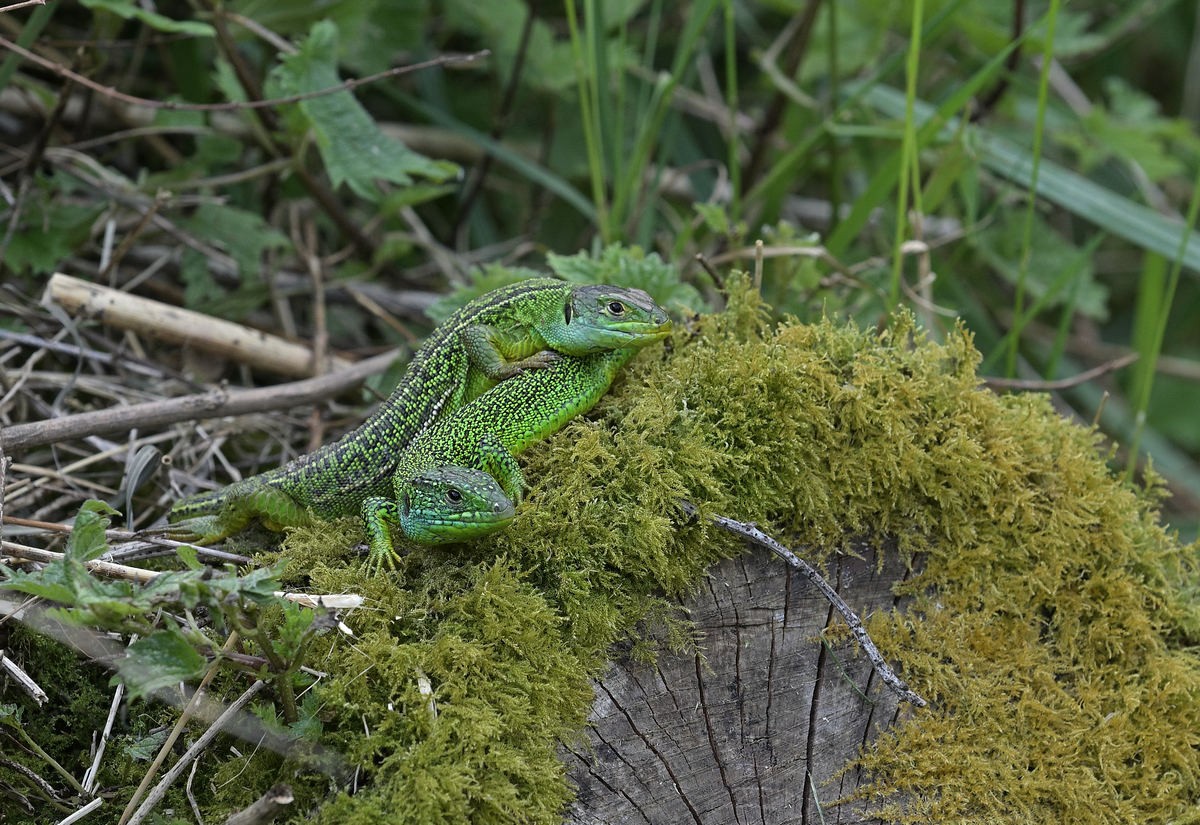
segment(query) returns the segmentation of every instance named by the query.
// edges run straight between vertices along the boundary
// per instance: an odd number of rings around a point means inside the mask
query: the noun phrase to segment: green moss
[[[861,759],[876,779],[869,790],[887,818],[910,821],[1149,821],[1184,815],[1200,796],[1200,664],[1188,648],[1199,619],[1177,585],[1194,579],[1183,563],[1192,556],[1156,523],[1155,491],[1124,487],[1105,466],[1096,434],[1064,421],[1041,396],[999,397],[977,386],[977,354],[962,330],[940,346],[928,342],[902,317],[882,335],[827,323],[769,328],[755,296],[738,290],[727,313],[699,320],[662,350],[640,355],[596,411],[522,457],[533,486],[511,530],[491,541],[413,552],[395,581],[364,581],[339,561],[306,561],[315,589],[364,591],[376,610],[353,617],[362,635],[354,645],[335,646],[316,666],[335,674],[321,686],[330,742],[375,769],[373,785],[353,797],[343,795],[317,813],[318,822],[377,822],[402,810],[414,822],[556,821],[569,792],[553,747],[581,727],[591,698],[585,677],[598,671],[615,642],[639,636],[720,557],[740,549],[701,519],[687,519],[678,502],[766,525],[777,535],[833,553],[862,536],[894,539],[904,554],[925,553],[924,571],[903,588],[915,601],[906,614],[875,616],[870,629],[891,662],[935,705],[885,734]],[[419,686],[423,677],[432,688],[436,718]]]

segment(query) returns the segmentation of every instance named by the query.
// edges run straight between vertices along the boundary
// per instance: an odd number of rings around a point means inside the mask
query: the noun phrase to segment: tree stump
[[[579,793],[566,821],[579,825],[606,823],[703,823],[707,825],[758,823],[872,823],[862,799],[833,807],[833,801],[853,793],[865,779],[858,770],[841,771],[860,749],[898,718],[897,697],[886,689],[848,633],[838,634],[836,644],[821,638],[829,623],[841,624],[828,602],[808,580],[765,551],[756,549],[717,565],[687,607],[702,636],[698,655],[661,654],[654,665],[614,662],[596,687],[586,742],[563,753]],[[878,572],[873,549],[862,547],[863,558],[837,557],[826,577],[860,617],[899,607],[891,585],[908,575],[905,563],[890,551]]]

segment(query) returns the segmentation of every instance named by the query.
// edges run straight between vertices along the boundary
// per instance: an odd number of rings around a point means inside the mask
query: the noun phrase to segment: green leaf
[[[372,201],[378,200],[382,193],[374,183],[379,180],[406,185],[419,176],[439,183],[457,174],[460,167],[451,163],[431,160],[409,149],[396,139],[386,136],[366,111],[349,92],[342,91],[301,101],[295,105],[306,127],[311,131],[328,173],[335,186],[345,183],[359,196]],[[287,56],[271,75],[274,88],[269,94],[283,96],[306,93],[336,87],[341,81],[336,68],[337,28],[332,22],[323,21],[314,25],[309,36],[296,54]]]
[[[149,734],[144,737],[127,740],[122,749],[125,754],[135,761],[149,762],[157,754],[169,733],[169,729],[164,729]]]
[[[111,683],[124,682],[132,698],[137,698],[201,675],[207,663],[205,659],[178,630],[173,628],[156,632],[129,645],[126,657],[117,662],[117,673]]]
[[[84,562],[97,558],[108,549],[105,534],[111,523],[110,516],[119,515],[119,512],[103,501],[92,499],[83,504],[75,519],[73,529],[67,544],[66,554],[69,559]]]
[[[216,31],[209,24],[197,21],[182,21],[169,18],[136,5],[128,0],[81,0],[82,5],[93,10],[101,10],[110,12],[124,19],[136,19],[155,29],[163,32],[185,34],[203,37],[213,37]]]
[[[59,262],[87,242],[93,224],[104,208],[51,202],[49,194],[28,198],[27,206],[6,250],[4,264],[17,272],[30,272],[34,274],[49,274],[59,268]]]
[[[196,548],[190,545],[181,545],[176,548],[177,556],[181,559],[187,568],[192,571],[200,570],[203,566],[199,561]]]
[[[556,274],[570,282],[591,284],[604,283],[638,288],[648,292],[660,305],[698,311],[704,308],[703,298],[693,285],[681,282],[677,268],[664,260],[656,253],[645,254],[638,246],[624,247],[617,243],[604,248],[596,258],[584,252],[569,256],[548,253],[547,261]]]
[[[1185,228],[1179,221],[1165,217],[1044,157],[1041,162],[1037,183],[1038,196],[1137,246],[1174,260],[1179,254]],[[1007,139],[983,130],[967,127],[984,165],[991,171],[1021,186],[1028,187],[1032,181],[1033,160],[1027,149]],[[892,117],[903,116],[904,93],[884,86],[876,86],[866,91],[864,97],[881,112]],[[1182,265],[1193,273],[1200,273],[1200,234],[1190,233],[1183,244]],[[934,107],[918,99],[914,104],[914,114],[919,124],[927,124],[935,113]],[[962,127],[955,118],[948,118],[940,128],[941,136],[949,138]]]

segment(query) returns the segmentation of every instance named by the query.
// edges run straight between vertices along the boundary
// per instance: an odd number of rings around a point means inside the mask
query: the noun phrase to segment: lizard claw
[[[502,371],[503,378],[508,378],[522,374],[528,370],[545,369],[562,360],[564,356],[554,350],[543,350],[533,355],[505,366]]]

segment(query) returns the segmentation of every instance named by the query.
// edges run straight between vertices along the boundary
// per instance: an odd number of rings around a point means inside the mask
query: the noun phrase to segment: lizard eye
[[[626,310],[625,306],[622,302],[615,300],[608,302],[607,309],[613,315],[619,316],[624,314]]]
[[[446,496],[447,500],[456,504],[461,502],[463,498],[462,492],[454,488],[447,489]]]

